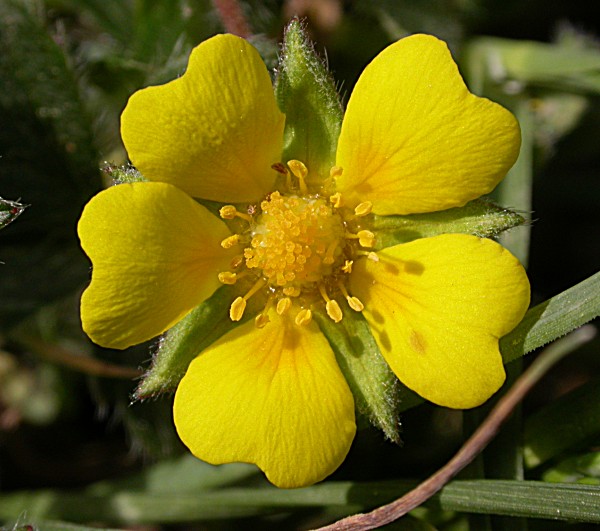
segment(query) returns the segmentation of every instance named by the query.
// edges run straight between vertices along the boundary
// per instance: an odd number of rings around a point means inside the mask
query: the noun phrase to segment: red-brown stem
[[[213,4],[226,31],[227,32],[248,39],[252,34],[250,26],[245,16],[242,8],[237,0],[213,0]]]
[[[518,404],[549,368],[565,354],[573,350],[575,346],[588,341],[594,336],[596,330],[588,326],[583,327],[547,348],[520,377],[509,391],[501,398],[485,420],[448,463],[414,489],[395,501],[367,513],[350,516],[314,531],[364,531],[374,529],[395,521],[423,503],[440,490],[459,472],[465,467],[480,453],[496,434]],[[570,341],[569,347],[565,347],[566,341]]]

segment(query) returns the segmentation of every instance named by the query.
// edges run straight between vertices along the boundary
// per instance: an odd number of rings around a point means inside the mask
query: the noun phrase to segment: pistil
[[[240,219],[248,224],[247,228],[224,239],[220,245],[227,249],[243,244],[243,252],[231,259],[231,271],[219,272],[219,282],[229,285],[237,284],[243,277],[254,277],[255,282],[244,296],[238,296],[230,306],[230,318],[234,321],[242,320],[249,299],[263,288],[267,297],[265,307],[255,318],[255,325],[260,329],[269,323],[269,312],[274,309],[279,315],[287,315],[292,308],[296,308],[294,323],[305,326],[311,322],[315,294],[319,292],[329,318],[338,324],[343,318],[343,312],[336,298],[343,296],[352,310],[359,312],[365,307],[361,301],[348,293],[345,283],[357,257],[362,255],[377,262],[378,256],[369,249],[375,245],[375,235],[368,229],[352,230],[358,223],[357,218],[367,217],[372,212],[372,203],[368,201],[361,202],[352,210],[345,207],[341,193],[330,195],[310,194],[307,181],[308,169],[301,161],[293,159],[286,163],[274,163],[271,168],[286,178],[287,194],[275,191],[268,195],[257,206],[249,206],[247,212],[241,211],[233,205],[224,205],[219,211],[221,218],[228,220]],[[329,185],[342,174],[342,168],[333,166],[329,172]]]

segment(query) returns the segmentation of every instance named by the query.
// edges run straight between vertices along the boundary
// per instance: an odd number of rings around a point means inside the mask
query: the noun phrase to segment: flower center
[[[313,196],[282,195],[277,191],[261,203],[261,213],[253,230],[250,245],[244,251],[246,266],[250,269],[262,270],[262,275],[269,285],[284,288],[298,288],[286,291],[292,293],[315,283],[332,274],[342,257],[342,249],[345,244],[343,220],[324,199]]]
[[[300,161],[292,160],[285,166],[279,163],[272,167],[287,178],[287,193],[276,191],[270,194],[261,202],[258,215],[255,207],[249,207],[248,213],[240,212],[232,205],[221,207],[220,214],[223,219],[240,218],[249,224],[248,229],[225,239],[221,245],[226,248],[243,245],[243,253],[232,261],[233,270],[220,273],[219,280],[225,284],[233,284],[243,277],[254,277],[254,283],[246,294],[235,299],[230,308],[230,318],[236,322],[242,318],[248,299],[261,290],[266,290],[267,300],[265,308],[255,319],[256,326],[262,327],[267,324],[269,311],[274,304],[280,316],[297,307],[295,321],[299,326],[311,322],[314,300],[324,302],[327,315],[337,323],[343,318],[342,310],[332,294],[343,296],[354,311],[362,311],[363,305],[357,298],[350,295],[346,288],[346,280],[351,272],[353,260],[357,255],[365,254],[377,261],[376,253],[360,250],[373,247],[374,236],[370,231],[362,229],[355,233],[350,230],[355,220],[370,214],[371,203],[362,203],[349,213],[343,209],[340,193],[329,197],[310,193],[305,180],[307,169]],[[340,168],[332,168],[331,175],[339,174]]]

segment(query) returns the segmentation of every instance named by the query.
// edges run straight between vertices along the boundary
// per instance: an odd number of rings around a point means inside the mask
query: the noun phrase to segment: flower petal
[[[226,335],[194,360],[180,384],[175,397],[174,418],[179,435],[195,456],[212,464],[238,461],[256,463],[274,485],[285,488],[303,487],[321,480],[333,472],[345,458],[355,434],[354,405],[352,395],[337,365],[333,351],[314,323],[299,326],[271,312],[272,322],[258,330],[252,321],[242,325]]]
[[[220,241],[231,234],[224,223],[179,189],[169,184],[144,182],[114,186],[94,196],[85,207],[78,226],[81,245],[93,263],[92,280],[81,299],[81,316],[84,330],[93,341],[105,347],[125,348],[156,336],[172,326],[193,308],[209,297],[220,284],[217,277],[218,272],[228,268],[232,255],[220,246]]]
[[[379,262],[363,259],[356,262],[351,278],[352,291],[365,305],[364,313],[383,355],[401,381],[424,398],[440,405],[457,408],[470,408],[483,403],[502,385],[505,375],[497,340],[513,329],[522,318],[529,304],[529,283],[523,268],[513,255],[494,241],[467,235],[448,234],[397,245],[378,252]]]
[[[338,144],[336,164],[344,169],[337,181],[337,190],[343,194],[345,202],[352,206],[367,200],[373,202],[373,212],[381,215],[431,212],[459,206],[492,190],[504,176],[517,158],[520,144],[520,131],[517,121],[511,113],[499,105],[469,93],[445,44],[432,36],[416,35],[401,40],[386,48],[363,70],[349,101]]]
[[[130,99],[121,117],[121,134],[128,153],[135,166],[150,180],[172,183],[195,197],[226,202],[241,202],[258,200],[270,190],[277,174],[269,167],[280,160],[283,138],[284,116],[277,107],[269,74],[257,51],[247,41],[232,35],[219,35],[204,42],[192,51],[187,70],[181,78],[161,86],[154,86],[138,91]]]

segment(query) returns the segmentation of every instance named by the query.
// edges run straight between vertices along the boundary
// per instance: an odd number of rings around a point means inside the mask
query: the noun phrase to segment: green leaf
[[[383,431],[387,438],[397,443],[400,441],[398,413],[400,402],[399,390],[400,384],[382,356],[362,314],[351,311],[346,313],[341,322],[335,323],[327,316],[315,311],[314,316],[335,352],[338,363],[351,389],[358,412],[366,415],[370,422]]]
[[[600,272],[596,274],[556,296],[530,309],[521,322],[514,330],[500,340],[500,346],[505,364],[518,358],[565,335],[600,315]]]
[[[562,90],[585,90],[597,93],[600,92],[600,50],[590,46],[558,43],[553,44],[531,41],[484,37],[472,41],[469,45],[468,53],[470,65],[479,64],[478,71],[497,83],[512,79],[534,85],[548,86]]]
[[[285,490],[263,485],[246,488],[229,488],[213,490],[192,490],[185,493],[149,493],[135,490],[108,492],[104,495],[81,492],[66,492],[46,490],[24,491],[0,495],[0,518],[15,518],[25,510],[33,518],[50,518],[77,521],[106,521],[124,524],[159,524],[266,514],[302,508],[338,508],[337,514],[350,514],[390,502],[406,493],[417,485],[413,480],[375,483],[329,482],[302,489]],[[574,484],[556,484],[533,481],[487,480],[458,480],[450,482],[424,505],[446,511],[530,517],[596,523],[600,523],[600,487]]]
[[[524,455],[526,465],[531,468],[541,464],[570,448],[590,441],[592,437],[600,435],[600,380],[595,379],[585,384],[550,404],[527,419],[524,435],[525,440]]]
[[[431,213],[400,216],[373,216],[371,228],[377,234],[376,249],[380,249],[421,238],[447,233],[471,234],[479,237],[492,238],[504,231],[520,225],[524,222],[524,218],[511,210],[500,207],[490,201],[479,199],[470,202],[462,207]]]
[[[13,221],[24,211],[27,206],[17,202],[3,199],[0,196],[0,229],[4,228]]]
[[[544,481],[553,482],[557,482],[578,483],[592,485],[600,485],[600,452],[596,451],[568,458],[560,462],[555,466],[544,471],[543,476]]]
[[[145,469],[141,472],[128,477],[111,481],[104,481],[96,483],[87,489],[90,494],[99,495],[114,495],[118,492],[143,491],[147,493],[173,495],[180,493],[184,494],[202,490],[220,488],[237,483],[257,474],[257,469],[254,465],[243,463],[233,463],[222,466],[216,466],[205,463],[190,454],[186,454],[175,458],[161,461]]]
[[[238,322],[232,321],[229,316],[229,306],[235,297],[233,286],[222,286],[208,299],[193,310],[163,336],[153,357],[152,366],[144,376],[134,395],[136,399],[142,399],[166,392],[173,392],[184,375],[191,361],[205,349],[227,332],[249,319],[255,313],[250,307],[244,314],[244,318]]]
[[[600,487],[565,484],[551,484],[533,481],[493,480],[477,480],[473,481],[454,481],[447,485],[434,500],[442,509],[483,514],[490,514],[587,522],[600,523]]]
[[[500,235],[499,242],[516,256],[524,267],[528,267],[531,230],[532,192],[533,172],[534,142],[535,127],[530,99],[519,97],[511,104],[521,128],[521,145],[518,159],[505,178],[493,192],[495,198],[501,205],[508,205],[524,213],[524,227],[518,231],[509,231]]]
[[[17,521],[19,522],[10,527],[10,531],[120,531],[115,528],[100,527],[96,526],[93,527],[71,523],[63,521],[37,520],[32,520],[22,517]]]
[[[92,146],[90,125],[81,103],[76,80],[68,65],[69,61],[48,33],[41,20],[26,7],[26,3],[7,0],[0,5],[0,41],[3,46],[3,56],[0,62],[0,73],[4,91],[0,96],[0,103],[8,107],[30,105],[29,110],[34,112],[41,123],[45,124],[54,136],[68,169],[76,176],[89,177],[90,164],[96,160],[96,153]],[[79,190],[86,190],[88,183],[84,180],[72,184]]]
[[[30,206],[10,229],[0,233],[1,258],[4,263],[0,277],[0,322],[2,327],[9,327],[46,304],[63,297],[84,284],[89,277],[89,266],[74,237],[77,219],[85,202],[101,185],[96,152],[92,144],[91,127],[81,101],[77,81],[69,66],[70,61],[49,34],[37,14],[27,9],[32,3],[3,0],[0,5],[0,139],[2,194],[7,197],[19,197]]]
[[[286,28],[275,86],[275,93],[279,107],[286,116],[286,122],[284,135],[283,162],[293,159],[301,160],[309,170],[307,180],[309,184],[318,185],[329,176],[329,171],[335,163],[335,156],[343,113],[342,106],[333,81],[321,59],[317,55],[301,23],[294,18]]]

